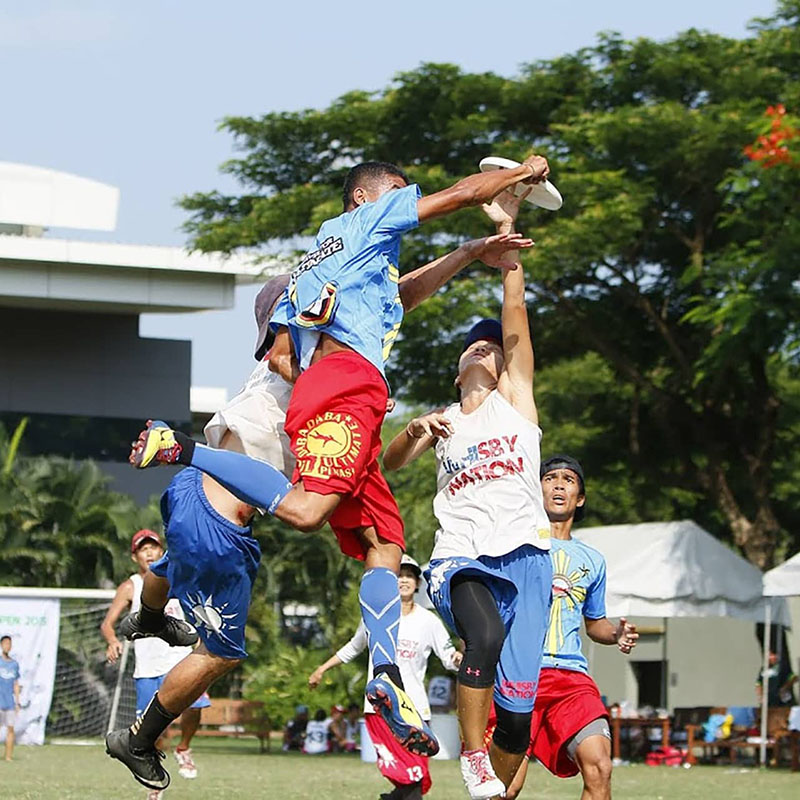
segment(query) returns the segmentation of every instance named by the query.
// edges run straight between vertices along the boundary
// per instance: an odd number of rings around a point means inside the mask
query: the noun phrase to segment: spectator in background
[[[122,653],[123,647],[115,632],[115,627],[122,613],[136,613],[141,609],[144,580],[151,564],[162,558],[165,552],[159,534],[149,529],[140,529],[131,538],[131,558],[138,571],[118,585],[115,595],[100,628],[101,633],[107,644],[106,656],[109,663],[116,663]],[[192,652],[192,647],[172,647],[159,637],[137,638],[133,643],[135,666],[133,675],[136,694],[136,716],[141,716],[171,670]],[[198,774],[190,744],[201,722],[201,709],[211,706],[209,695],[205,692],[180,715],[181,740],[173,752],[179,767],[179,775],[186,779],[195,779]],[[171,597],[164,609],[165,615],[182,620],[184,615],[178,600]],[[168,750],[168,738],[164,734],[156,743],[160,750]],[[160,800],[162,791],[152,790],[148,796],[149,800]]]
[[[777,655],[771,647],[768,656],[768,667],[766,671],[767,683],[767,699],[769,707],[782,706],[795,706],[794,687],[798,677],[793,672],[787,658],[779,660]],[[759,706],[762,702],[763,684],[765,673],[763,669],[759,672],[756,682],[756,692]]]
[[[294,718],[288,721],[284,730],[283,750],[302,750],[307,727],[309,722],[308,715],[308,707],[304,705],[298,705],[295,709],[295,714]]]
[[[331,707],[331,713],[329,731],[330,748],[332,752],[341,752],[345,751],[346,739],[345,706],[338,704]]]
[[[20,670],[18,662],[11,656],[12,638],[5,634],[0,640],[0,647],[2,651],[0,658],[0,725],[6,725],[5,760],[11,762],[15,741],[15,727],[16,719],[20,706]]]
[[[329,736],[332,721],[330,717],[326,717],[326,712],[322,709],[318,709],[315,713],[313,720],[308,720],[303,748],[303,753],[315,755],[329,752],[330,746]]]
[[[345,726],[345,746],[344,748],[346,752],[356,752],[360,750],[360,732],[361,710],[359,703],[351,703],[347,709],[347,713],[344,720]]]

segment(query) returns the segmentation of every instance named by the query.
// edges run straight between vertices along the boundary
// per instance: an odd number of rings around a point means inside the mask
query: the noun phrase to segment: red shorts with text
[[[406,785],[422,782],[422,794],[426,794],[431,789],[432,781],[429,770],[429,758],[413,754],[404,749],[394,737],[383,718],[374,713],[367,713],[364,717],[369,734],[377,753],[377,765],[381,774],[397,786]]]
[[[388,396],[386,384],[379,371],[369,362],[355,352],[343,351],[326,356],[303,372],[296,382],[286,415],[285,429],[297,459],[293,482],[301,481],[306,490],[320,494],[340,493],[343,497],[329,521],[345,554],[360,559],[366,556],[357,534],[359,528],[374,526],[381,538],[404,548],[403,523],[396,503],[377,462],[381,449],[380,433]]]
[[[568,757],[566,747],[572,737],[590,722],[609,715],[603,703],[597,686],[591,677],[579,671],[553,668],[541,668],[538,689],[531,724],[531,741],[527,755],[536,758],[556,776],[564,778],[577,775],[579,770],[574,761]],[[491,710],[485,738],[486,743],[490,742],[497,720],[493,705]]]

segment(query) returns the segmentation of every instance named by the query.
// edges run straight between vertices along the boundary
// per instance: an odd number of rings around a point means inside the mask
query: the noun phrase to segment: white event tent
[[[763,589],[766,618],[765,632],[764,661],[763,668],[765,673],[768,667],[768,634],[770,619],[775,609],[775,597],[783,597],[800,596],[800,551],[791,558],[765,573],[763,577]],[[768,695],[767,691],[762,691],[761,726],[761,764],[765,763],[767,732],[767,709]]]
[[[607,563],[607,611],[609,616],[692,617],[721,616],[763,622],[765,617],[761,571],[690,520],[606,526],[574,530],[574,536],[602,553]],[[781,601],[772,606],[773,620],[790,625],[786,603]]]

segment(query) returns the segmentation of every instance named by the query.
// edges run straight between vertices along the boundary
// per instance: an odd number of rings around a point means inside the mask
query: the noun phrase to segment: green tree
[[[18,585],[93,588],[112,584],[130,571],[128,557],[131,532],[138,526],[153,526],[158,512],[153,508],[138,509],[129,497],[110,491],[107,485],[109,480],[93,462],[74,462],[54,457],[21,457],[18,452],[19,436],[8,436],[0,426],[0,493],[0,581],[7,585]]]
[[[350,92],[323,109],[225,120],[242,154],[222,167],[241,182],[242,195],[197,194],[182,199],[190,215],[186,227],[196,248],[229,252],[312,233],[323,219],[340,211],[339,187],[347,165],[368,158],[396,161],[429,193],[474,170],[480,157],[489,153],[519,158],[532,148],[547,155],[566,204],[557,214],[529,211],[519,219],[523,230],[536,229],[537,249],[526,257],[546,450],[571,448],[584,458],[599,520],[614,521],[689,516],[734,543],[759,567],[769,567],[798,530],[798,321],[799,225],[796,218],[800,171],[787,167],[764,171],[744,155],[769,104],[800,108],[800,1],[782,0],[773,18],[754,22],[752,36],[741,40],[690,30],[664,42],[602,34],[595,46],[553,60],[532,62],[513,78],[468,74],[451,65],[428,64],[400,75],[381,93]],[[472,317],[497,307],[497,282],[472,270],[409,318],[394,352],[390,378],[404,400],[428,406],[451,400],[453,371],[461,334]],[[463,239],[487,231],[476,210],[427,225],[406,238],[402,268],[413,268]]]

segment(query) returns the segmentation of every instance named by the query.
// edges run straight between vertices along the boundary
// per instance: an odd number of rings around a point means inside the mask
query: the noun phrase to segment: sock
[[[368,634],[368,645],[375,675],[388,670],[380,668],[396,664],[397,637],[401,612],[401,605],[396,574],[388,568],[376,567],[365,572],[360,585],[359,598],[363,620]]]
[[[177,718],[180,714],[173,714],[165,709],[160,703],[156,692],[142,715],[138,717],[130,728],[130,745],[132,749],[142,751],[154,749],[155,743],[169,724]]]
[[[250,505],[266,509],[271,515],[293,486],[281,472],[271,465],[239,453],[211,448],[197,443],[179,432],[175,432],[176,438],[183,449],[179,461],[195,467],[211,476],[237,497]]]
[[[395,685],[404,690],[404,685],[399,668],[396,664],[382,664],[373,670],[373,677],[376,677],[381,674],[385,674]]]
[[[164,625],[164,609],[154,609],[142,603],[140,608],[139,615],[140,626],[145,632],[154,633],[160,630]]]

